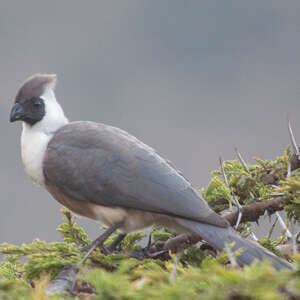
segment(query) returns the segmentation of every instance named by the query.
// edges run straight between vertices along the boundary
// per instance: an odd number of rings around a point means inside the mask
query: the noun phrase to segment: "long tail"
[[[200,236],[210,244],[217,249],[221,251],[225,248],[225,243],[230,244],[234,242],[233,251],[235,251],[241,248],[244,250],[237,258],[237,262],[242,266],[251,264],[255,259],[262,260],[269,260],[277,270],[284,269],[292,269],[292,265],[286,261],[278,257],[263,247],[256,243],[249,240],[244,239],[237,234],[231,227],[223,228],[211,225],[200,223],[193,221],[177,218],[178,222],[183,226],[188,229]]]

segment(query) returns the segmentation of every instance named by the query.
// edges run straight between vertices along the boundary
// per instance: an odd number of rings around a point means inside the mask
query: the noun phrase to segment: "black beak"
[[[23,116],[24,118],[25,113],[24,109],[22,105],[18,103],[15,103],[15,104],[12,109],[10,115],[10,122],[13,122],[18,120],[22,120]]]

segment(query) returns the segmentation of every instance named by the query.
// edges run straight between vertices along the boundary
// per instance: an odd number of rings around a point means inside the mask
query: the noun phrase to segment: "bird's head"
[[[45,129],[49,128],[50,130],[59,125],[66,122],[66,118],[60,106],[56,100],[54,92],[56,81],[56,75],[52,74],[35,74],[27,79],[22,85],[17,93],[10,115],[10,122],[23,121],[26,126],[35,126],[37,123]]]

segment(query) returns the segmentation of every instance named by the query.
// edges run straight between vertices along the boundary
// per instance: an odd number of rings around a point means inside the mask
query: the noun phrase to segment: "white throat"
[[[22,159],[25,171],[36,184],[44,185],[43,162],[45,154],[49,141],[57,130],[69,122],[55,97],[53,90],[49,88],[40,98],[44,99],[45,107],[45,114],[42,120],[31,126],[23,121],[23,126],[21,138],[21,151]]]

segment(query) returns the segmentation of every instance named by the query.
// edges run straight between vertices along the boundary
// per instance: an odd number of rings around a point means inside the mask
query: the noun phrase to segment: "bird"
[[[99,221],[109,228],[93,242],[87,255],[106,240],[109,236],[117,230],[124,236],[128,233],[146,228],[154,224],[158,224],[178,233],[195,234],[219,250],[227,249],[229,245],[233,245],[232,251],[243,248],[236,261],[242,266],[251,264],[255,260],[269,260],[275,269],[291,269],[291,264],[280,258],[253,241],[242,238],[228,223],[225,219],[213,211],[192,185],[174,165],[152,148],[127,132],[114,126],[88,121],[69,121],[56,98],[55,91],[57,76],[53,74],[34,74],[26,79],[17,92],[10,114],[10,122],[22,121],[21,146],[21,154],[24,170],[34,182],[46,189],[57,201],[75,213]]]

